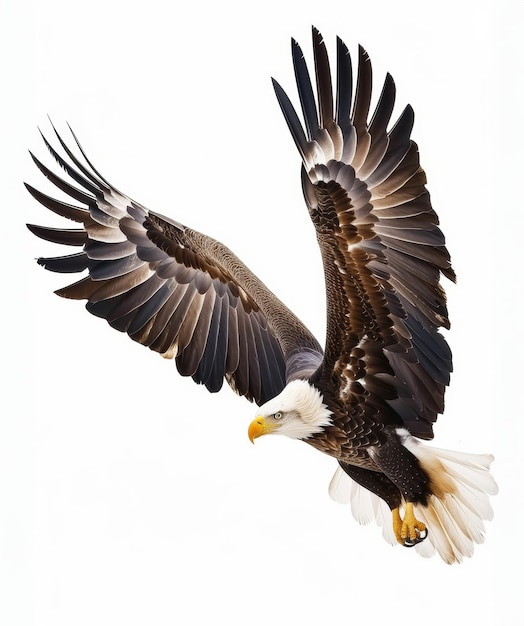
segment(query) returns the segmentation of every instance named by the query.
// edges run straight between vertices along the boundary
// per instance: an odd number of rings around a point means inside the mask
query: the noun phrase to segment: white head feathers
[[[323,402],[321,393],[313,386],[304,380],[294,380],[287,385],[282,392],[259,408],[257,415],[266,418],[273,418],[277,416],[279,420],[278,428],[273,431],[277,434],[282,434],[297,439],[305,439],[321,431],[332,423],[331,413]]]

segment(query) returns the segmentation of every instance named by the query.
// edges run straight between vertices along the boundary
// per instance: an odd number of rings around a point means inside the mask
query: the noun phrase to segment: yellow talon
[[[398,507],[392,510],[392,522],[394,533],[399,543],[407,547],[411,547],[422,541],[426,538],[428,533],[425,524],[416,519],[414,512],[414,504],[408,501],[405,505],[404,518],[402,519],[400,515],[400,511]]]

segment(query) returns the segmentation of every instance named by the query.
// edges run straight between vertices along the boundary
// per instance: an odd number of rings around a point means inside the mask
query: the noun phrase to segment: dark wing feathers
[[[65,256],[55,257],[50,257],[43,259],[39,259],[39,263],[51,271],[59,273],[81,273],[89,267],[89,260],[86,254],[84,252]],[[58,243],[63,243],[60,241],[49,240]]]
[[[298,84],[303,84],[304,88],[299,93],[300,102],[305,123],[306,135],[310,140],[319,129],[319,122],[317,114],[317,108],[311,83],[308,69],[301,49],[297,42],[292,39],[292,56],[296,80]]]
[[[304,127],[284,89],[273,79],[276,96],[303,162],[302,186],[323,257],[328,305],[325,354],[301,322],[223,245],[172,220],[149,211],[114,188],[92,165],[71,130],[76,146],[73,151],[55,130],[63,155],[44,138],[47,148],[71,181],[63,179],[31,155],[39,170],[58,188],[82,206],[61,202],[27,185],[28,190],[45,208],[84,226],[80,229],[56,229],[30,225],[32,233],[49,241],[83,248],[80,253],[38,260],[48,269],[60,272],[88,272],[88,276],[56,292],[65,297],[88,300],[87,309],[151,349],[175,359],[179,371],[216,392],[225,378],[236,392],[260,403],[279,393],[287,380],[303,377],[338,379],[338,400],[361,407],[360,414],[370,422],[403,425],[419,437],[430,438],[437,414],[443,410],[444,391],[452,368],[450,349],[438,329],[449,325],[444,291],[439,283],[440,274],[455,279],[436,214],[432,208],[416,144],[410,138],[415,115],[409,105],[391,126],[396,93],[393,77],[387,73],[375,110],[370,114],[372,91],[372,66],[366,51],[359,46],[356,82],[353,94],[353,69],[347,46],[337,37],[337,64],[335,98],[327,51],[320,33],[313,29],[313,40],[316,98],[302,49],[292,40],[292,57]]]
[[[336,123],[343,131],[348,128],[354,128],[349,124],[353,89],[353,77],[351,57],[348,49],[344,42],[337,36],[337,64],[338,70],[337,74],[336,95]]]
[[[333,105],[331,75],[329,71],[329,62],[326,47],[321,45],[314,45],[314,51],[315,71],[317,86],[317,95],[319,104],[320,122],[320,126],[329,130],[330,125],[335,129],[334,116],[334,110]],[[315,41],[321,42],[321,35],[317,30],[313,35]]]
[[[336,93],[334,98],[326,49],[320,33],[313,29],[313,43],[318,105],[313,102],[313,92],[303,54],[294,41],[292,47],[298,93],[305,119],[305,133],[288,97],[276,83],[276,93],[286,120],[303,159],[302,183],[305,197],[316,231],[323,258],[328,302],[328,323],[324,361],[314,380],[330,375],[333,368],[338,376],[339,399],[347,403],[357,396],[369,420],[406,426],[413,434],[426,438],[432,437],[432,423],[443,409],[444,389],[452,369],[450,349],[438,329],[449,326],[444,292],[439,283],[440,272],[454,280],[448,252],[425,186],[426,178],[420,165],[417,146],[410,138],[414,120],[413,109],[408,105],[390,128],[396,93],[393,79],[388,73],[374,112],[370,115],[372,88],[372,68],[367,52],[359,46],[357,79],[354,93],[351,61],[346,46],[337,39]]]
[[[306,158],[307,140],[298,116],[286,93],[275,79],[272,79],[272,81],[276,96],[282,111],[298,150],[302,158]]]
[[[86,244],[88,240],[86,232],[82,229],[61,229],[44,227],[28,224],[27,226],[30,231],[41,239],[60,244],[74,246],[82,246]]]
[[[83,225],[80,229],[49,228],[29,225],[31,232],[48,241],[82,248],[82,252],[37,260],[47,269],[57,272],[89,272],[86,277],[56,292],[63,297],[87,300],[86,308],[94,315],[104,318],[114,328],[167,357],[174,357],[179,371],[212,391],[219,391],[225,379],[239,393],[261,404],[278,393],[294,374],[293,367],[286,367],[286,356],[305,350],[309,374],[319,365],[322,352],[317,342],[293,314],[223,245],[172,220],[150,212],[114,188],[95,169],[74,137],[79,157],[55,131],[63,155],[44,137],[45,144],[64,172],[76,185],[59,176],[33,156],[33,160],[41,172],[59,189],[83,206],[77,206],[53,198],[27,185],[29,192],[44,206],[59,215]]]

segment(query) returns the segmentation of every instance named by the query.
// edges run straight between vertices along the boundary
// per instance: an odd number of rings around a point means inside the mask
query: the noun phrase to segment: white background
[[[397,624],[409,619],[432,624],[514,625],[522,619],[520,571],[522,562],[522,324],[521,214],[522,21],[515,2],[367,2],[337,1],[193,2],[180,7],[154,0],[144,3],[94,0],[88,3],[23,1],[3,7],[0,42],[2,83],[0,152],[2,185],[2,401],[0,443],[0,622],[7,625],[228,624]],[[117,187],[149,207],[214,236],[230,246],[322,339],[324,322],[322,275],[312,229],[301,196],[298,156],[272,92],[269,76],[275,76],[295,101],[289,40],[294,35],[311,59],[310,24],[320,27],[332,54],[337,33],[353,51],[362,42],[373,60],[377,95],[386,70],[396,78],[399,108],[410,102],[417,112],[414,134],[460,282],[447,286],[453,327],[448,335],[456,363],[445,414],[437,425],[436,445],[496,454],[493,469],[500,486],[494,522],[487,525],[487,540],[469,561],[454,567],[384,543],[378,527],[359,527],[346,507],[332,503],[326,491],[336,464],[303,444],[276,437],[250,444],[245,431],[255,408],[226,389],[215,397],[178,375],[175,367],[86,313],[82,303],[61,300],[51,293],[69,280],[46,272],[33,263],[36,256],[61,253],[25,230],[24,222],[60,226],[60,219],[39,206],[23,189],[23,180],[49,192],[49,188],[30,160],[26,148],[47,159],[36,125],[49,134],[48,113],[63,133],[69,121],[94,163]]]

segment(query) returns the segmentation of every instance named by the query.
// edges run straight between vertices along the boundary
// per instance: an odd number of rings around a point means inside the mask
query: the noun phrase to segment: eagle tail
[[[419,552],[425,556],[430,556],[435,549],[446,563],[460,562],[463,557],[472,557],[474,545],[484,541],[484,520],[492,520],[493,511],[489,501],[489,496],[497,494],[497,485],[489,471],[493,456],[488,454],[475,454],[446,450],[423,445],[412,437],[407,437],[403,443],[417,458],[429,477],[432,494],[429,498],[426,506],[416,505],[415,510],[416,517],[427,526],[433,550],[419,543]]]
[[[474,545],[484,542],[484,520],[492,520],[493,512],[488,497],[496,494],[498,489],[495,481],[488,470],[494,457],[487,454],[474,454],[445,450],[424,445],[410,436],[406,436],[403,443],[417,458],[429,477],[432,494],[425,505],[417,504],[414,508],[416,518],[428,527],[428,538],[415,546],[416,551],[424,557],[431,557],[436,551],[446,563],[461,562],[463,558],[473,556]],[[394,546],[397,542],[392,528],[390,510],[384,501],[352,480],[339,467],[330,485],[330,496],[338,502],[350,503],[353,515],[363,525],[374,519],[383,529],[383,537]]]

